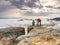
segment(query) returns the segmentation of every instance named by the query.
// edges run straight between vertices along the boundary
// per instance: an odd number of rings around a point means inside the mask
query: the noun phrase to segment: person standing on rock
[[[39,17],[37,20],[37,25],[40,26],[41,26],[41,19]]]
[[[32,21],[32,26],[34,26],[35,25],[35,21],[33,19]]]

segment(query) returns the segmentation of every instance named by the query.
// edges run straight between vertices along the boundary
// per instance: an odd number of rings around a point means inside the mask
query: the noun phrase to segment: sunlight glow
[[[31,10],[35,13],[39,13],[41,11],[39,10],[41,9],[35,8]]]

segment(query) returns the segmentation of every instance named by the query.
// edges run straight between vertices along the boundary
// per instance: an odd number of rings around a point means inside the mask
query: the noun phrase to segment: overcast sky
[[[22,16],[22,17],[25,16],[33,16],[31,17],[36,16],[42,16],[55,15],[60,15],[60,0],[0,0],[0,18],[18,18]]]

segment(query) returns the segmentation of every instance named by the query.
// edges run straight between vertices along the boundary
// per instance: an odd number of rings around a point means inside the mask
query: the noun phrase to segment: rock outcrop
[[[15,38],[21,35],[24,35],[25,33],[25,28],[21,27],[8,27],[10,28],[6,28],[0,29],[0,31],[4,36],[9,37]]]
[[[29,33],[26,37],[25,35],[25,38],[21,39],[17,45],[21,45],[19,44],[24,45],[60,45],[60,31],[59,33],[60,30],[51,29],[51,28],[42,27],[38,26],[40,27],[33,27],[33,28]]]

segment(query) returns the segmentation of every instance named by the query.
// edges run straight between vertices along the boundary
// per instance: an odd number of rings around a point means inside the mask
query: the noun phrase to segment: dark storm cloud
[[[37,2],[37,0],[31,0],[29,1],[25,4],[29,7],[35,7],[35,5],[36,7],[35,2]]]
[[[17,0],[13,0],[9,2],[13,3],[11,4],[13,5],[17,7],[17,8],[21,8],[24,4],[24,0],[16,1]]]
[[[31,0],[26,3],[28,7],[40,8],[43,8],[43,5],[39,3],[41,2],[38,0]],[[40,5],[35,4],[37,1],[39,4]]]
[[[20,9],[25,6],[29,7],[30,8],[43,8],[43,6],[41,5],[36,5],[35,3],[40,0],[26,0],[28,1],[22,0],[18,0],[20,1],[14,0],[9,1],[13,4],[11,5],[13,5]]]

